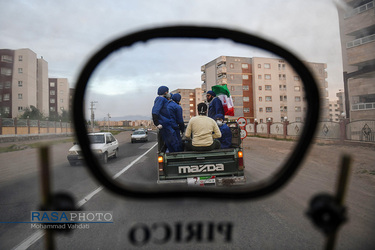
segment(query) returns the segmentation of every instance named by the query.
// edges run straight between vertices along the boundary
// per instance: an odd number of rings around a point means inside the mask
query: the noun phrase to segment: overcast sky
[[[338,90],[343,88],[342,77],[341,45],[339,38],[338,14],[333,0],[292,0],[286,1],[260,0],[201,0],[179,1],[171,0],[149,1],[145,0],[129,1],[125,0],[117,1],[66,0],[62,1],[26,0],[0,1],[0,49],[31,48],[40,59],[41,55],[49,64],[49,78],[69,78],[70,87],[74,87],[78,75],[89,56],[106,43],[118,37],[141,29],[180,24],[195,24],[224,27],[257,34],[274,41],[291,50],[304,60],[311,62],[327,63],[329,96],[332,100]],[[156,41],[150,43],[134,46],[110,57],[97,71],[86,96],[86,102],[96,101],[96,119],[102,120],[108,112],[113,117],[129,115],[150,115],[153,102],[159,85],[167,85],[172,90],[178,88],[200,88],[200,66],[222,55],[231,56],[261,56],[256,50],[240,47],[224,41],[212,43],[197,41],[186,43],[182,41],[166,42]]]

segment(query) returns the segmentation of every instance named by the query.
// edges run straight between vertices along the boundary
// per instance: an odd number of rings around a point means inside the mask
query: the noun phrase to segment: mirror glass
[[[232,186],[255,183],[270,177],[280,168],[293,150],[304,125],[306,107],[304,88],[301,79],[284,59],[269,52],[253,47],[241,45],[225,39],[212,40],[196,39],[155,39],[145,43],[140,42],[128,48],[124,48],[111,54],[97,68],[89,81],[85,95],[85,116],[87,120],[88,131],[97,133],[90,136],[93,151],[99,157],[103,168],[119,182],[132,185],[159,185],[176,183],[180,185],[217,186]],[[166,153],[162,143],[158,143],[158,129],[152,120],[152,111],[160,86],[167,86],[172,94],[179,93],[181,98],[179,104],[182,109],[182,118],[186,126],[193,117],[198,116],[197,104],[207,101],[207,92],[215,89],[216,97],[231,115],[225,115],[224,124],[219,128],[229,127],[232,138],[228,149],[195,152],[187,151],[183,133],[182,140],[185,147],[184,151]],[[324,64],[307,63],[317,73]],[[175,136],[179,131],[165,132],[165,136]],[[266,142],[269,137],[274,138],[275,147]],[[176,141],[172,139],[172,147],[176,147]],[[223,89],[228,90],[227,94],[222,94]],[[165,97],[160,97],[165,102],[169,102]],[[204,130],[212,125],[205,125]],[[165,125],[162,130],[168,129]],[[163,108],[172,104],[168,103]]]

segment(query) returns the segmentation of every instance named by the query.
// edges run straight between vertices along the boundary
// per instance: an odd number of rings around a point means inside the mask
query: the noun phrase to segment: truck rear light
[[[158,156],[158,161],[159,171],[161,174],[164,170],[164,160],[162,156]]]
[[[242,151],[238,151],[238,168],[239,170],[243,170],[244,168],[243,153]]]

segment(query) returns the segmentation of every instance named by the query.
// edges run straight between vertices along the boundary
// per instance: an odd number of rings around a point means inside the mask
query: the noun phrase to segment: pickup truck
[[[165,152],[165,148],[160,136],[158,136],[158,184],[171,183],[180,183],[190,185],[208,186],[209,185],[223,186],[240,185],[245,183],[246,179],[244,173],[244,168],[243,151],[241,145],[240,129],[237,122],[229,122],[226,124],[230,127],[232,134],[232,147],[227,149],[220,149],[208,151],[188,151],[168,153]]]

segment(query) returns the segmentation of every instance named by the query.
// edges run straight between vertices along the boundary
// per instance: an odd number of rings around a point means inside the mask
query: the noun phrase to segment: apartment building
[[[187,123],[190,119],[198,114],[197,109],[197,104],[198,104],[205,101],[202,94],[203,92],[201,88],[196,88],[194,89],[178,89],[171,91],[171,94],[174,94],[178,93],[181,95],[181,99],[180,104],[182,108],[183,112],[183,120]]]
[[[329,121],[335,122],[339,122],[341,118],[341,114],[339,109],[339,105],[337,100],[330,100],[329,103]]]
[[[202,74],[201,79],[203,82],[201,86],[202,88],[202,97],[205,101],[205,95],[207,91],[211,90],[212,86],[217,85],[222,85],[226,84],[233,100],[235,115],[234,117],[230,117],[230,119],[236,119],[240,117],[244,117],[253,123],[254,117],[253,87],[252,83],[253,79],[252,68],[252,58],[225,56],[221,56],[201,67]]]
[[[305,100],[305,95],[303,85],[301,78],[285,60],[274,58],[253,58],[254,97],[255,103],[255,116],[259,122],[264,122],[268,121],[279,122],[286,120],[299,122],[303,122],[306,114],[307,106]],[[328,85],[327,81],[325,80],[327,76],[326,65],[322,63],[306,63],[312,72],[317,82],[320,93],[322,109],[321,120],[329,120],[328,105],[327,99],[328,95],[327,89]]]
[[[0,50],[0,66],[1,70],[0,75],[0,104],[2,117],[14,118],[22,114],[27,107],[34,106],[38,108],[42,112],[48,112],[48,106],[47,93],[46,89],[48,86],[48,63],[42,58],[38,59],[36,53],[27,48],[15,50],[3,49]]]
[[[286,120],[303,122],[305,117],[306,105],[301,78],[296,74],[291,66],[283,60],[275,58],[263,58],[257,57],[251,58],[222,56],[201,67],[203,84],[202,87],[203,92],[210,90],[213,85],[226,83],[234,102],[235,112],[235,116],[227,118],[234,119],[240,117],[244,117],[250,122],[256,121],[263,123],[268,121],[279,122]],[[328,105],[327,99],[328,95],[327,89],[328,85],[327,80],[326,64],[320,63],[306,63],[310,68],[316,79],[321,95],[322,111],[321,120],[329,120]]]
[[[49,116],[54,117],[60,115],[64,110],[68,112],[69,112],[70,104],[70,90],[68,80],[67,78],[49,78]]]
[[[343,62],[345,103],[346,117],[353,121],[365,119],[375,119],[375,0],[341,0],[346,4],[346,8],[341,6],[338,8]]]
[[[340,114],[341,118],[342,118],[346,117],[345,102],[345,93],[341,88],[337,94],[336,92],[336,96],[338,99],[337,104],[338,102],[338,107]]]

